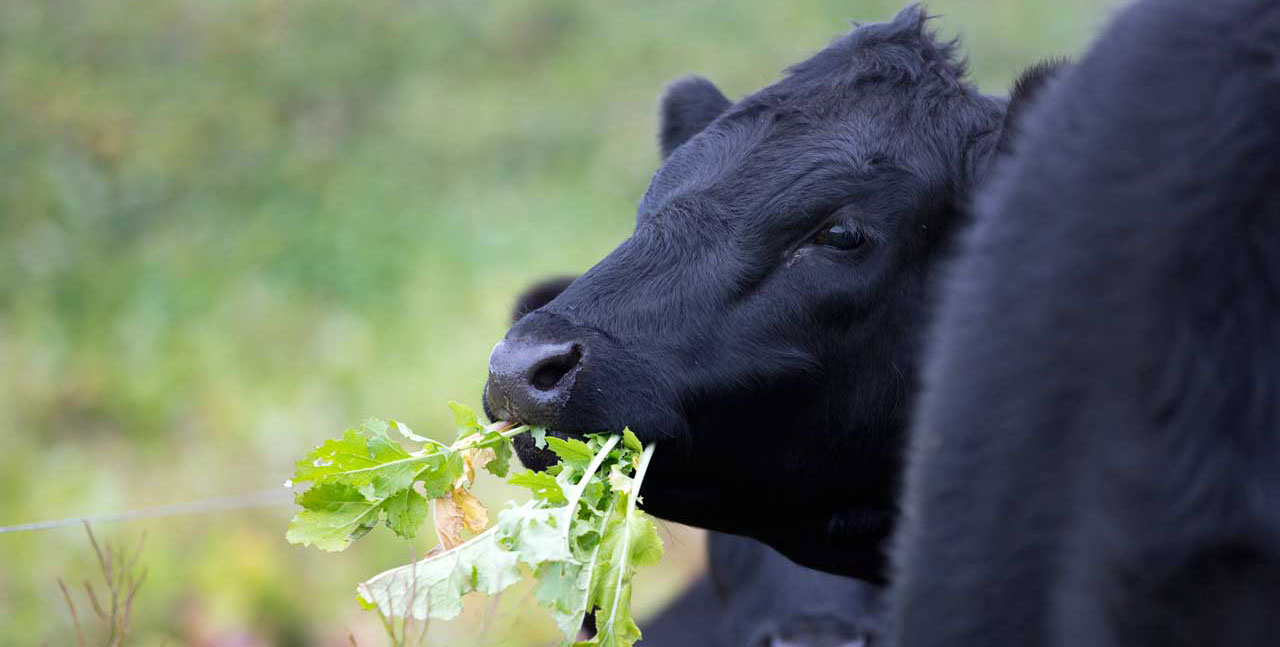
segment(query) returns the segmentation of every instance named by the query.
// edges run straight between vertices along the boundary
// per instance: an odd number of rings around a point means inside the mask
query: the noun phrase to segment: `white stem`
[[[532,429],[529,425],[520,425],[498,433],[506,440]],[[459,446],[451,445],[447,446],[432,440],[441,446],[454,451],[464,451],[469,449],[473,449],[479,446],[479,442],[463,446]],[[486,431],[492,431],[492,429],[486,428]]]
[[[623,586],[623,582],[628,570],[626,564],[629,560],[629,542],[630,538],[629,523],[631,516],[634,512],[642,483],[655,447],[653,443],[644,448],[634,477],[632,488],[628,496],[627,510],[623,523],[628,525],[627,530],[624,534],[620,558],[624,563],[623,567],[619,569],[618,579],[615,588],[615,594],[609,619],[604,625],[612,630],[614,624]]]
[[[607,439],[599,452],[593,457],[580,481],[576,484],[571,496],[567,499],[571,515],[576,514],[577,506],[579,500],[591,478],[605,459],[610,451],[617,445],[622,437],[615,435]]]
[[[634,486],[632,490],[629,505],[629,513],[635,507],[639,492],[647,470],[649,463],[654,452],[655,444],[652,443],[645,447],[640,459],[634,478]]]
[[[527,425],[520,425],[499,433],[505,438],[511,438],[531,429],[531,426]]]
[[[353,474],[370,471],[383,469],[389,466],[401,464],[420,462],[432,457],[435,454],[426,453],[413,455],[407,458],[390,461],[369,467],[339,472],[341,474]]]

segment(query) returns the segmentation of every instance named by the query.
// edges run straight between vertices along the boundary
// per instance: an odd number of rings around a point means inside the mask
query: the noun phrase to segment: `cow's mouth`
[[[515,437],[513,441],[517,455],[524,466],[535,471],[542,471],[557,463],[559,459],[550,449],[536,447],[535,441],[531,434],[524,433]],[[581,438],[581,435],[551,430],[547,430],[547,435],[565,439],[576,438]]]

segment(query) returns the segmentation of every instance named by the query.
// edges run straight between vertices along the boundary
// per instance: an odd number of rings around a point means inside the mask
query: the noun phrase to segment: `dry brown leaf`
[[[468,535],[478,534],[484,531],[488,523],[487,507],[464,488],[454,488],[443,497],[433,500],[434,521],[440,546],[447,551],[466,541]]]
[[[496,457],[496,451],[490,448],[483,449],[467,449],[460,452],[464,465],[463,473],[454,483],[455,490],[464,488],[474,480],[476,470],[481,469]],[[479,432],[461,439],[455,446],[466,446],[480,441],[484,437]]]

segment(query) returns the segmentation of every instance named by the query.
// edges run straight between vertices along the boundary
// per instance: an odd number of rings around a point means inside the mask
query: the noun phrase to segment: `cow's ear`
[[[547,304],[562,292],[575,278],[566,276],[547,279],[536,283],[528,288],[518,296],[512,311],[512,323],[516,322],[527,314]]]
[[[689,76],[676,81],[669,86],[660,103],[660,124],[659,141],[661,154],[664,159],[673,151],[702,130],[729,107],[732,103],[709,81],[699,76]]]
[[[1027,110],[1052,84],[1069,66],[1069,61],[1059,58],[1042,61],[1023,70],[1014,82],[1003,123],[997,150],[1002,154],[1010,153],[1014,143],[1019,135],[1019,129],[1023,126],[1022,122]]]

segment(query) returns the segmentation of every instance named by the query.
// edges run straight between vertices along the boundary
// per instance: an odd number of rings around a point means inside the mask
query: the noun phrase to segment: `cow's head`
[[[630,427],[643,440],[660,442],[643,492],[646,509],[668,519],[763,539],[804,564],[871,578],[881,575],[881,543],[892,527],[908,405],[927,302],[927,279],[951,240],[969,196],[999,141],[1006,104],[967,85],[949,45],[937,42],[925,27],[926,16],[913,6],[888,23],[862,25],[788,72],[782,80],[733,104],[705,79],[689,78],[673,84],[662,101],[660,143],[665,159],[638,207],[634,232],[598,264],[574,281],[544,291],[492,352],[485,402],[489,416],[548,426],[564,436]],[[551,459],[526,439],[517,443],[522,462],[538,468]]]

